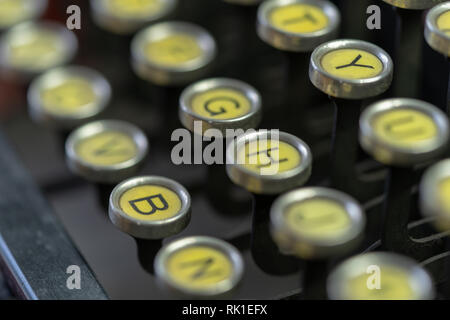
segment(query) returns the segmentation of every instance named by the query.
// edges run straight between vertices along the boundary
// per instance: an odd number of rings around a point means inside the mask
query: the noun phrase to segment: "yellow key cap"
[[[53,127],[64,129],[70,129],[83,123],[99,115],[107,106],[110,100],[111,94],[111,87],[109,83],[101,74],[94,70],[85,67],[77,66],[67,66],[50,70],[33,80],[29,88],[28,93],[29,112],[34,121]]]
[[[207,289],[215,286],[224,280],[229,279],[232,273],[232,264],[225,254],[210,247],[200,246],[193,246],[178,251],[172,254],[167,262],[168,273],[175,282],[184,287],[199,289]]]
[[[46,88],[41,93],[41,98],[43,103],[43,107],[49,112],[64,115],[70,115],[82,112],[83,108],[87,108],[90,104],[95,103],[98,97],[96,95],[90,82],[82,78],[73,77],[66,80],[62,83],[52,88]]]
[[[279,248],[284,252],[304,259],[319,258],[326,258],[348,252],[359,244],[365,224],[365,216],[359,203],[348,195],[332,189],[316,187],[309,187],[291,191],[278,198],[271,207],[271,225],[272,235]]]
[[[138,18],[142,17],[151,16],[157,13],[163,8],[164,2],[165,1],[159,0],[106,0],[107,5],[105,4],[107,8],[113,15],[126,17],[131,18]]]
[[[392,81],[393,75],[393,63],[391,58],[384,50],[377,46],[368,42],[357,40],[335,40],[318,46],[312,53],[310,63],[310,80],[316,87],[325,93],[334,97],[345,99],[363,99],[376,96],[386,91],[389,87]]]
[[[237,160],[239,164],[242,164],[246,169],[254,172],[257,174],[264,174],[265,171],[268,175],[277,175],[300,166],[302,159],[300,152],[293,146],[288,143],[282,141],[268,140],[260,140],[256,141],[250,142],[238,150]]]
[[[8,68],[25,73],[37,73],[45,70],[65,63],[72,59],[77,48],[77,42],[76,38],[72,32],[68,30],[65,26],[53,23],[38,23],[26,22],[9,29],[2,39],[0,46],[4,50],[5,54],[0,59],[2,59],[1,64]]]
[[[293,231],[301,233],[308,237],[321,239],[324,238],[330,238],[342,236],[347,230],[351,222],[346,210],[338,203],[324,199],[318,198],[292,204],[286,211],[285,216],[286,222]]]
[[[59,37],[55,34],[44,31],[29,33],[27,41],[22,42],[18,42],[11,45],[10,57],[11,65],[16,68],[35,70],[46,69],[53,65],[54,61],[58,61],[63,54],[63,45],[60,41]]]
[[[403,98],[395,98],[379,101],[369,106],[362,114],[360,120],[360,132],[359,137],[362,147],[376,159],[384,164],[406,166],[426,162],[444,151],[447,145],[449,137],[449,121],[445,114],[435,106],[419,100]]]
[[[439,200],[442,204],[444,211],[448,217],[449,221],[450,219],[450,177],[447,178],[440,182],[438,189],[439,191]]]
[[[241,5],[247,5],[249,6],[258,4],[264,0],[222,0],[229,3],[231,3]]]
[[[238,118],[248,113],[251,108],[250,101],[241,92],[231,89],[224,88],[222,89],[212,89],[202,93],[198,93],[192,100],[192,110],[200,116],[206,118],[217,119],[221,120]]]
[[[424,300],[433,299],[435,294],[432,281],[430,275],[417,263],[408,257],[393,253],[387,252],[372,252],[355,256],[348,259],[343,262],[334,269],[328,277],[327,288],[329,298],[335,300]]]
[[[421,213],[426,217],[432,218],[432,222],[439,231],[446,232],[450,231],[450,160],[446,159],[435,164],[428,168],[422,177],[420,185],[420,193],[419,191]]]
[[[89,123],[80,127],[72,132],[69,136],[66,142],[66,156],[69,167],[72,171],[88,180],[104,183],[114,183],[129,177],[138,171],[148,151],[148,142],[143,132],[138,128],[133,125],[126,122],[113,120],[103,120]]]
[[[41,15],[45,9],[47,5],[47,0],[0,0],[0,30],[8,28],[14,25],[27,20],[37,17]]]
[[[349,79],[365,79],[374,77],[380,74],[383,70],[383,65],[377,56],[367,51],[356,49],[339,49],[330,52],[323,56],[321,63],[324,70],[330,74],[340,78]]]
[[[180,96],[179,112],[180,120],[185,127],[192,131],[198,132],[196,125],[201,125],[201,134],[208,135],[208,129],[216,129],[221,131],[224,136],[228,135],[227,129],[235,129],[244,130],[257,127],[261,118],[261,99],[260,95],[255,88],[241,81],[227,78],[213,78],[196,82],[185,89]]]
[[[265,1],[258,7],[257,32],[260,38],[270,45],[278,49],[286,51],[303,52],[309,52],[322,43],[329,41],[337,37],[340,23],[340,13],[334,4],[326,0],[274,0],[270,1]]]
[[[274,27],[287,32],[298,33],[309,33],[321,30],[328,26],[329,19],[321,8],[313,5],[297,3],[295,4],[288,5],[273,9],[270,15],[270,21]]]
[[[120,197],[119,204],[124,213],[134,218],[142,220],[163,220],[171,218],[178,213],[181,208],[181,201],[175,192],[163,186],[149,185],[140,185],[124,192]]]
[[[98,166],[107,166],[118,165],[127,161],[136,156],[137,152],[137,147],[132,137],[127,134],[117,131],[108,130],[108,131],[101,132],[81,140],[76,144],[75,149],[76,155],[83,161]]]
[[[432,118],[428,115],[420,111],[404,109],[395,109],[381,114],[374,119],[372,123],[373,129],[378,138],[384,143],[406,148],[434,139],[438,131],[438,129]]]
[[[439,16],[437,20],[437,25],[439,30],[450,36],[450,11],[446,11]]]
[[[182,238],[170,243],[161,249],[155,259],[155,271],[156,275],[161,282],[173,292],[175,290],[178,294],[186,297],[209,298],[221,298],[230,295],[237,287],[243,275],[243,265],[242,258],[238,250],[229,244],[221,240],[209,237],[199,236],[194,237]]]
[[[151,63],[167,67],[179,67],[187,64],[201,57],[203,53],[198,40],[192,35],[179,33],[179,34],[169,35],[161,39],[147,44],[145,49],[146,57]]]
[[[190,220],[190,195],[182,185],[175,181],[167,178],[156,176],[138,176],[124,181],[117,185],[111,193],[109,211],[110,220],[121,230],[139,239],[161,239],[176,234],[185,228]]]
[[[91,0],[92,17],[97,24],[102,28],[114,33],[121,34],[131,34],[148,24],[156,22],[169,16],[175,10],[178,0]]]
[[[207,71],[216,54],[216,45],[214,40],[210,34],[202,28],[193,24],[182,22],[164,22],[152,25],[142,30],[133,38],[131,46],[132,56],[131,54],[132,65],[137,75],[143,79],[159,85],[175,85],[184,84],[204,75]]]
[[[348,298],[352,300],[414,300],[414,290],[411,286],[410,279],[410,275],[406,273],[400,268],[385,266],[387,267],[381,266],[379,275],[380,277],[379,289],[367,286],[370,279],[371,274],[362,274],[349,280],[348,287]]]
[[[276,194],[297,186],[301,186],[309,177],[311,170],[311,166],[312,158],[309,147],[301,140],[294,136],[283,132],[262,130],[258,131],[250,131],[241,135],[227,147],[227,174],[233,182],[247,189],[252,192],[260,194]]]
[[[425,29],[424,33],[426,41],[432,48],[440,53],[450,57],[450,4],[447,0],[443,3],[435,6],[428,11],[426,18]]]
[[[446,0],[382,0],[385,2],[393,6],[406,9],[428,9],[436,5],[437,3],[445,1]]]

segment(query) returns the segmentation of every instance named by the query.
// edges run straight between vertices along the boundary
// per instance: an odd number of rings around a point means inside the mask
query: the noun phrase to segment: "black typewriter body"
[[[262,121],[257,128],[276,129],[293,134],[309,144],[312,155],[312,174],[303,187],[328,187],[343,191],[356,198],[365,212],[366,222],[362,239],[353,250],[327,260],[332,264],[327,271],[300,258],[291,269],[288,260],[269,261],[267,267],[257,260],[268,250],[276,250],[267,225],[254,217],[255,206],[262,206],[267,213],[276,196],[260,199],[244,188],[234,185],[226,175],[223,165],[189,164],[175,165],[171,159],[171,151],[178,142],[171,140],[172,131],[183,127],[179,119],[179,96],[190,83],[166,86],[150,84],[136,76],[130,64],[130,45],[133,35],[117,35],[103,29],[94,22],[89,1],[50,0],[42,19],[57,21],[64,25],[70,14],[65,10],[74,3],[81,8],[81,29],[73,30],[78,39],[78,52],[71,63],[96,69],[110,82],[112,95],[109,105],[99,118],[124,120],[135,125],[145,133],[149,142],[148,155],[138,175],[157,175],[175,180],[187,189],[191,197],[191,219],[184,230],[163,240],[163,244],[189,236],[208,236],[224,240],[234,246],[241,254],[245,268],[242,280],[232,299],[303,299],[305,278],[315,279],[311,287],[323,285],[330,270],[348,258],[368,252],[391,251],[411,256],[432,274],[437,299],[448,299],[448,235],[440,233],[422,215],[419,204],[419,181],[428,167],[449,156],[448,145],[446,151],[416,168],[413,175],[400,169],[390,176],[391,168],[374,159],[360,147],[357,139],[360,113],[354,112],[355,99],[332,99],[313,85],[308,76],[311,51],[299,53],[280,50],[261,40],[256,31],[258,5],[240,5],[218,0],[179,0],[177,7],[164,21],[176,20],[193,23],[206,29],[216,41],[217,55],[208,73],[191,82],[214,77],[239,79],[253,86],[262,96]],[[0,276],[0,299],[169,299],[178,297],[163,290],[155,276],[143,268],[138,257],[135,239],[112,225],[107,212],[108,192],[72,173],[68,168],[64,143],[69,132],[58,133],[31,120],[28,109],[27,92],[30,82],[6,77],[0,81],[0,254],[3,272]],[[399,9],[380,0],[334,0],[341,16],[339,32],[335,39],[356,39],[373,43],[387,51],[394,61],[394,79],[389,88],[379,95],[362,100],[363,109],[377,101],[396,97],[422,99],[448,113],[449,67],[447,58],[430,47],[423,38],[426,10]],[[396,191],[390,194],[389,203],[410,204],[408,217],[385,217],[388,180]],[[436,244],[409,252],[402,239],[405,230],[415,239],[435,239]],[[81,289],[68,289],[66,282],[71,273],[66,270],[71,264],[81,268]],[[381,8],[381,29],[368,29],[367,20],[371,14],[366,11],[371,4]],[[356,179],[378,182],[372,191],[364,185],[352,185]],[[351,166],[355,176],[348,176],[348,160],[353,156],[356,160]],[[399,245],[389,248],[381,247],[385,238]],[[265,235],[256,241],[254,235],[257,229]],[[287,104],[296,106],[300,98],[299,108],[284,108]],[[336,104],[345,106],[336,114]],[[333,186],[331,181],[340,181],[339,187]]]

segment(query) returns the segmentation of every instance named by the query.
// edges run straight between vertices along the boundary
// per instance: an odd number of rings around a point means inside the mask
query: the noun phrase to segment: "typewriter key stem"
[[[308,300],[324,300],[327,298],[326,289],[326,283],[328,271],[328,265],[327,261],[323,260],[311,260],[306,262],[303,277],[302,285],[303,287],[303,299]]]
[[[318,138],[313,136],[308,128],[310,122],[315,120],[311,119],[310,106],[314,106],[320,104],[321,97],[326,104],[326,98],[314,87],[309,79],[308,73],[309,67],[309,63],[311,52],[285,52],[287,63],[287,94],[284,108],[287,114],[280,112],[283,122],[289,120],[287,131],[301,138],[308,144],[312,144]]]
[[[359,142],[358,141],[359,119],[362,106],[362,100],[352,100],[332,98],[335,107],[334,124],[332,140],[331,171],[331,185],[332,187],[351,195],[360,201],[364,202],[378,195],[382,194],[384,186],[384,180],[361,181],[355,169],[358,159]]]
[[[359,120],[361,105],[361,100],[345,100],[336,98],[332,98],[335,107],[334,124],[332,142],[332,165],[331,176],[332,186],[342,191],[350,194],[356,196],[353,191],[353,185],[357,178],[355,172],[355,165],[357,161]]]
[[[341,37],[347,39],[364,39],[368,37],[369,31],[366,25],[367,16],[366,13],[367,8],[373,3],[373,1],[367,0],[361,0],[357,1],[351,0],[335,0],[331,2],[334,2],[339,9],[342,16]]]
[[[396,8],[399,30],[398,39],[394,57],[395,64],[394,77],[394,91],[396,96],[405,97],[417,98],[420,90],[419,85],[422,73],[421,66],[416,62],[421,61],[422,52],[423,26],[422,20],[423,14],[423,10],[412,10]]]
[[[251,254],[256,264],[265,272],[269,274],[280,275],[293,274],[299,270],[299,266],[298,259],[290,256],[284,255],[279,251],[278,247],[272,238],[270,232],[270,207],[277,196],[259,195],[254,194],[253,207],[252,233],[251,236]]]
[[[447,57],[448,81],[447,90],[446,101],[446,105],[443,107],[446,107],[446,110],[445,110],[448,116],[450,117],[450,59],[448,58]]]
[[[108,211],[110,195],[115,186],[115,184],[100,183],[96,183],[96,187],[99,201],[100,204],[107,214]]]
[[[421,261],[443,251],[443,246],[442,239],[437,238],[421,242],[412,239],[408,232],[408,225],[410,217],[411,203],[411,189],[416,181],[417,176],[411,168],[390,167],[386,187],[386,196],[383,211],[383,217],[384,221],[381,241],[383,250],[387,250],[408,255],[420,261]]]
[[[245,192],[237,186],[231,182],[227,175],[226,170],[225,158],[227,146],[227,138],[222,139],[222,155],[220,155],[220,159],[225,163],[222,164],[218,163],[214,163],[207,166],[207,181],[206,192],[208,199],[218,212],[228,215],[242,215],[251,212],[251,195],[247,192]],[[203,142],[203,150],[208,143]],[[229,137],[228,140],[232,140]]]
[[[230,215],[242,215],[250,212],[251,208],[251,197],[240,189],[229,180],[226,171],[225,166],[223,165],[212,164],[207,167],[207,184],[206,191],[208,199],[218,212]]]
[[[423,55],[422,64],[424,67],[421,85],[422,89],[421,93],[424,100],[437,106],[448,115],[450,114],[448,109],[449,103],[449,87],[450,80],[449,76],[450,70],[450,64],[447,57],[440,53],[432,49],[429,45],[424,42],[423,49]]]
[[[135,238],[136,243],[137,247],[137,252],[139,261],[143,269],[145,269],[149,274],[154,274],[154,259],[156,255],[162,246],[162,240],[151,240]]]

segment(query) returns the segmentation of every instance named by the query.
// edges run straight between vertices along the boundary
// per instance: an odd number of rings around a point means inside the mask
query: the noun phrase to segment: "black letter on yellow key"
[[[285,162],[289,160],[288,158],[284,158],[277,160],[272,157],[271,152],[274,150],[278,150],[279,148],[275,147],[277,148],[270,148],[265,150],[261,150],[250,154],[247,154],[247,158],[252,157],[250,156],[258,155],[265,152],[268,159],[268,162],[263,164],[261,163],[256,167],[260,168],[267,167],[273,164],[279,163],[278,164]]]
[[[357,63],[362,57],[363,56],[359,54],[351,63],[344,65],[336,67],[336,69],[341,69],[350,67],[355,66],[353,67],[358,67],[374,69],[374,67],[370,65],[357,64]]]
[[[93,152],[95,156],[100,157],[100,156],[109,157],[116,155],[128,154],[129,150],[119,145],[117,139],[113,138],[105,143]]]
[[[228,101],[235,105],[235,107],[237,110],[240,106],[238,102],[234,99],[227,97],[218,97],[208,100],[205,104],[205,110],[212,116],[216,116],[227,112],[225,108],[222,105],[219,109],[219,111],[215,111],[210,108],[210,104],[211,104],[217,101]]]
[[[182,263],[180,266],[182,268],[188,268],[198,266],[198,268],[191,276],[191,280],[196,280],[201,278],[205,278],[210,276],[214,276],[221,273],[221,270],[212,270],[208,272],[208,269],[213,265],[214,261],[214,259],[210,257],[205,258]]]
[[[416,135],[418,135],[422,133],[423,129],[419,127],[402,130],[400,129],[402,125],[406,125],[409,124],[414,121],[414,118],[411,116],[401,118],[397,119],[390,122],[385,125],[385,130],[391,134],[394,137],[398,139],[402,139]]]
[[[317,24],[317,20],[310,14],[312,13],[307,12],[304,16],[290,19],[284,21],[283,24],[286,25],[302,22],[305,20],[309,20],[311,23],[316,24]]]
[[[147,197],[137,199],[129,201],[130,204],[133,209],[137,212],[144,215],[150,215],[156,212],[156,211],[160,211],[167,210],[169,206],[167,202],[161,194],[157,194],[159,195],[155,195]],[[146,201],[150,206],[151,207],[151,211],[145,212],[139,209],[137,205],[136,204],[143,201]],[[156,199],[154,198],[158,198],[162,205],[163,206],[159,207],[154,203],[153,199]]]

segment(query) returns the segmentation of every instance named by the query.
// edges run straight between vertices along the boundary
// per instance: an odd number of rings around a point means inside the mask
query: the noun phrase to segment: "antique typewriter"
[[[427,0],[0,0],[0,299],[255,299],[282,300],[315,299],[441,300],[450,298],[450,145],[449,110],[450,1]]]

